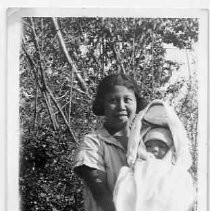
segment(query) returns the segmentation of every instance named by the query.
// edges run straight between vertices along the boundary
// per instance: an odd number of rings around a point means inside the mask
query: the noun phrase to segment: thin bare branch
[[[52,108],[50,103],[50,99],[47,92],[45,91],[42,92],[42,93],[44,97],[47,107],[50,117],[51,121],[53,125],[54,130],[56,131],[58,127],[58,125],[56,121],[55,116],[53,114]]]
[[[25,48],[25,44],[23,40],[22,42],[22,47],[27,59],[28,59],[30,65],[32,70],[33,70],[33,71],[35,78],[37,84],[40,89],[45,101],[47,108],[48,111],[50,116],[51,121],[55,130],[57,129],[57,125],[56,121],[53,116],[53,113],[50,107],[49,100],[48,102],[48,97],[45,90],[44,89],[43,85],[40,83],[37,75],[37,71],[34,63],[33,62],[33,61],[30,56],[27,52]]]
[[[68,95],[69,91],[68,90],[65,94],[59,97],[54,98],[57,100],[59,100],[66,97]]]
[[[38,43],[37,37],[38,37],[36,34],[35,25],[32,17],[30,17],[30,19],[32,31],[33,32],[32,35],[34,39],[35,48],[37,49],[37,54],[40,50]],[[40,54],[39,55],[40,57]]]
[[[44,46],[44,37],[43,39],[44,35],[44,26],[43,21],[44,21],[42,17],[41,19],[41,36],[40,34],[41,38],[41,52],[43,52]]]
[[[35,95],[35,104],[34,117],[34,130],[36,128],[37,122],[37,112],[38,98],[38,91],[39,89],[37,85]]]
[[[43,89],[42,90],[44,98],[46,102],[47,108],[49,112],[51,120],[52,120],[53,126],[56,130],[58,127],[58,125],[54,115],[53,114],[52,107],[50,103],[50,99],[48,95],[50,92],[50,96],[52,99],[52,95],[54,99],[54,97],[51,91],[47,85],[46,79],[43,68],[42,67],[41,58],[41,54],[40,49],[38,45],[38,39],[35,30],[35,26],[33,20],[33,18],[29,19],[31,20],[33,34],[33,38],[34,40],[35,46],[39,60],[38,59],[40,74],[41,80]],[[54,104],[56,100],[53,99]],[[68,125],[67,126],[68,128]]]
[[[78,71],[76,66],[74,62],[70,56],[67,49],[65,42],[63,38],[63,36],[61,32],[56,18],[54,17],[52,17],[52,20],[58,35],[59,41],[61,45],[63,51],[65,55],[68,62],[72,68],[73,71],[76,75],[76,77],[79,82],[81,86],[81,89],[85,91],[86,92],[88,91],[86,83],[81,76]]]
[[[30,19],[32,27],[33,40],[34,42],[36,51],[38,58],[39,69],[40,73],[43,86],[44,90],[45,89],[46,83],[46,81],[42,65],[41,54],[41,52],[38,44],[38,40],[35,29],[35,25],[32,16]]]
[[[122,63],[122,59],[120,53],[116,48],[117,47],[113,46],[113,49],[115,52],[118,64],[120,65],[121,69],[124,74],[126,73],[123,62]]]
[[[77,89],[77,88],[72,86],[72,90],[73,89],[81,94],[85,95],[88,99],[92,100],[92,98],[85,92],[79,89]]]
[[[88,94],[81,90],[73,86],[70,86],[70,90],[72,89],[76,91],[80,94],[85,95],[85,97],[86,97],[90,100],[92,100],[92,97],[88,95]],[[61,96],[56,98],[56,100],[59,100],[65,97],[69,94],[70,91],[67,91],[64,95]]]
[[[69,112],[68,121],[70,125],[71,117],[71,109],[72,99],[72,95],[73,91],[72,93],[73,81],[74,77],[73,72],[72,70],[71,77],[71,87],[69,95]]]
[[[79,143],[78,142],[65,116],[61,108],[53,95],[51,91],[47,85],[45,79],[46,78],[42,78],[42,82],[44,82],[45,83],[44,86],[39,82],[38,78],[36,73],[37,73],[35,66],[35,63],[34,65],[33,61],[30,56],[27,52],[25,48],[24,41],[23,42],[23,50],[26,56],[33,71],[36,79],[36,81],[39,87],[42,92],[42,93],[46,90],[49,94],[55,105],[59,111],[69,131],[72,136],[75,143]],[[45,94],[47,93],[43,94],[48,110],[50,115],[53,126],[57,126],[57,125],[53,120],[55,119],[51,117],[53,116],[51,112],[51,111],[48,106],[49,105],[47,99],[47,95]],[[42,72],[42,69],[41,70]]]
[[[190,63],[189,58],[188,51],[189,50],[185,49],[186,55],[187,65],[188,71],[190,82],[191,85],[191,77],[192,79],[191,72]]]
[[[26,21],[23,19],[21,19],[22,24],[24,24],[28,26],[28,27],[32,29],[31,24],[30,24]]]
[[[23,52],[24,52],[27,59],[28,60],[32,70],[33,70],[34,76],[36,80],[36,82],[39,88],[42,90],[43,88],[42,84],[40,83],[38,77],[38,73],[36,72],[38,72],[34,63],[27,51],[26,48],[25,43],[23,38],[22,41],[22,46]]]
[[[46,89],[55,105],[59,111],[69,131],[73,138],[74,142],[78,143],[77,139],[74,134],[74,133],[71,128],[62,110],[60,106],[53,95],[51,91],[48,87],[47,85],[46,88]]]
[[[151,35],[152,39],[151,46],[151,53],[152,59],[151,60],[152,66],[151,64],[152,78],[152,99],[154,96],[154,87],[155,89],[154,84],[155,84],[154,81],[154,51],[153,53],[154,49],[154,33],[152,30]]]
[[[126,73],[123,62],[122,63],[122,59],[120,53],[116,48],[113,42],[112,44],[111,42],[110,46],[113,52],[115,58],[117,62],[120,67],[120,69],[123,71],[121,72],[125,74]]]

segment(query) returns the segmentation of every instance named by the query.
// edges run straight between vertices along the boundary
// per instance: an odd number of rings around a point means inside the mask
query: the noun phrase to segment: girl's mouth
[[[128,116],[127,113],[117,113],[116,116],[118,117],[122,117],[120,116],[124,117],[122,116]]]

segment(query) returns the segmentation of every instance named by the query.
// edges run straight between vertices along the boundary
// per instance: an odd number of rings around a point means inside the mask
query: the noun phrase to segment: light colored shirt
[[[108,188],[112,194],[119,172],[120,168],[127,165],[126,156],[126,152],[118,140],[108,133],[108,132],[103,126],[101,128],[92,133],[89,134],[84,137],[84,140],[79,147],[78,152],[75,159],[75,163],[74,168],[84,165],[88,166],[88,167],[97,169],[106,173]],[[84,195],[85,193],[85,209],[88,211],[99,211],[101,210],[96,203],[89,188],[85,186]]]

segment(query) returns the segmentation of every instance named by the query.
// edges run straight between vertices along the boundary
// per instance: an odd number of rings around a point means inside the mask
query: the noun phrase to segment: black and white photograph
[[[8,67],[8,106],[12,107],[8,113],[8,150],[7,169],[8,183],[8,207],[23,211],[207,211],[207,134],[207,127],[208,57],[208,10],[142,9],[72,9],[16,9],[8,9],[8,39],[7,43]]]

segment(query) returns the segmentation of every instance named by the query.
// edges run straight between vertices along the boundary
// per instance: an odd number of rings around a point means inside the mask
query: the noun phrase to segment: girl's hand
[[[75,169],[76,173],[81,177],[90,189],[92,193],[94,198],[99,206],[101,207],[103,211],[115,211],[113,200],[113,197],[111,192],[108,188],[107,185],[106,176],[105,172],[95,169],[83,165]]]

